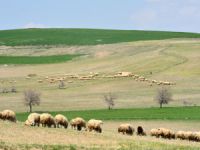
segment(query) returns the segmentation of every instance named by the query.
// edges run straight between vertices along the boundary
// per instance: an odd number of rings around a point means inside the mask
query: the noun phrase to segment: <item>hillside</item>
[[[24,106],[22,99],[24,89],[33,88],[41,92],[41,97],[42,101],[40,106],[33,109],[39,111],[61,111],[87,109],[98,109],[107,108],[103,98],[104,95],[110,92],[117,96],[115,108],[155,107],[159,105],[154,101],[155,92],[160,86],[155,84],[150,86],[148,82],[141,82],[132,78],[108,78],[117,72],[124,71],[129,71],[151,80],[166,81],[176,83],[170,87],[173,93],[174,100],[167,106],[189,106],[200,105],[199,98],[200,83],[199,78],[200,73],[199,66],[200,66],[199,55],[200,43],[199,39],[172,39],[168,40],[141,41],[133,42],[128,42],[102,45],[80,46],[59,46],[55,45],[49,46],[0,46],[0,55],[15,56],[38,56],[74,54],[86,54],[77,58],[65,62],[42,64],[22,64],[18,65],[14,64],[0,65],[0,91],[4,89],[9,89],[14,85],[18,92],[16,93],[4,93],[0,92],[0,97],[1,102],[0,109],[9,108],[19,112],[27,111],[27,107]],[[58,81],[53,83],[48,82],[46,77],[58,79],[65,76],[66,89],[58,89]],[[91,71],[100,75],[91,80],[81,80],[77,78],[68,78],[67,75],[89,76]],[[36,76],[27,79],[28,74],[35,74]]]
[[[91,29],[20,29],[16,30],[12,30],[0,31],[0,45],[14,46],[27,45],[88,45],[107,44],[125,42],[137,41],[150,40],[158,40],[176,38],[200,38],[200,34],[193,33],[175,32],[152,31],[146,31],[124,30],[111,30]]]
[[[16,112],[17,124],[0,120],[0,149],[6,149],[10,150],[21,149],[27,150],[30,149],[98,149],[137,149],[172,150],[176,149],[185,150],[199,149],[200,143],[187,140],[154,138],[149,135],[152,128],[158,128],[162,127],[173,130],[175,132],[180,130],[194,132],[199,131],[200,109],[200,77],[200,52],[200,41],[199,34],[187,33],[158,32],[148,31],[127,31],[105,30],[73,29],[28,29],[26,30],[20,30],[0,31],[0,111],[10,109]],[[82,117],[87,121],[93,118],[103,120],[102,134],[84,131],[76,131],[70,128],[66,129],[59,128],[29,127],[23,124],[27,118],[29,108],[24,105],[24,91],[28,89],[36,89],[41,95],[41,105],[33,107],[33,111],[40,112],[49,112],[54,116],[59,113],[64,115],[70,120],[76,117]],[[173,101],[166,105],[161,109],[154,99],[157,89],[163,86],[167,86],[171,91],[173,96]],[[135,129],[139,126],[143,127],[147,133],[147,136],[142,137],[135,134],[131,137],[117,133],[117,129],[121,123],[131,123]],[[108,110],[105,101],[104,96],[110,93],[114,95],[114,110]],[[118,76],[120,72],[131,72],[132,76]],[[62,80],[65,86],[62,88],[58,88]],[[162,83],[171,83],[166,85]]]

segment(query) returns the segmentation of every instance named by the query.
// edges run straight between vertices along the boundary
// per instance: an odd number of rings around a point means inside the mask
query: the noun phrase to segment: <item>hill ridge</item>
[[[123,30],[95,29],[90,29],[68,28],[31,28],[29,29],[4,30],[0,30],[0,45],[12,46],[35,45],[89,45],[108,44],[137,41],[155,40],[159,40],[177,38],[200,38],[200,33],[179,32],[157,31],[134,30]]]

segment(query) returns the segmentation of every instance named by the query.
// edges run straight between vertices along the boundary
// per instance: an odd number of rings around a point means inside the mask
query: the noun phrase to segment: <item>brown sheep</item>
[[[39,128],[40,122],[40,114],[36,113],[31,113],[28,117],[27,122],[26,120],[25,125],[27,125],[30,126],[28,125],[35,126],[37,125]]]
[[[122,133],[125,134],[126,133],[128,135],[133,135],[134,131],[134,128],[129,124],[121,124],[118,128],[118,133]]]
[[[160,135],[158,133],[158,129],[151,129],[150,132],[151,137],[152,136],[159,137]]]
[[[65,128],[69,127],[68,126],[68,120],[64,115],[58,114],[55,116],[55,121],[58,129],[60,124],[62,126]]]
[[[146,136],[146,132],[144,130],[141,126],[138,126],[137,131],[137,135],[144,136]]]
[[[188,132],[184,132],[184,139],[187,140],[192,140],[193,136],[193,133],[190,131],[186,131]]]
[[[196,132],[186,131],[188,132],[182,131],[178,131],[176,134],[176,138],[183,140],[198,141],[200,141],[200,132]]]
[[[177,132],[176,133],[176,138],[179,139],[184,140],[185,139],[184,135],[186,133],[183,131],[179,131]]]
[[[79,131],[81,131],[82,127],[86,128],[86,123],[84,119],[79,117],[76,118],[71,120],[70,124],[72,128],[77,129]]]
[[[11,110],[5,110],[1,112],[0,113],[0,119],[4,120],[8,120],[12,122],[16,122],[16,117],[15,112],[14,112]]]
[[[97,132],[101,133],[102,131],[101,125],[104,123],[100,120],[99,120],[92,119],[88,121],[88,125],[87,126],[89,131],[92,131],[93,130]]]
[[[159,130],[159,133],[162,138],[173,139],[175,138],[175,133],[172,131],[168,129],[162,128],[157,129]]]
[[[47,126],[50,127],[53,125],[55,129],[56,128],[56,124],[54,118],[51,114],[45,113],[44,113],[40,115],[40,122],[44,128],[45,127]]]
[[[193,135],[193,141],[199,142],[200,140],[200,132],[194,132]]]
[[[160,137],[170,139],[174,139],[175,137],[175,133],[172,131],[168,129],[164,128],[159,128],[157,129],[153,129],[150,131],[150,135],[153,136],[158,137],[156,138]]]

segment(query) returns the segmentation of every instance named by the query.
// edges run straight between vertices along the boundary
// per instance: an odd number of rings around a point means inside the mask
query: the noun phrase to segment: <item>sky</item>
[[[153,30],[172,31],[195,32],[200,32],[200,0],[0,0],[0,30],[22,28],[89,28],[112,29],[137,30]]]

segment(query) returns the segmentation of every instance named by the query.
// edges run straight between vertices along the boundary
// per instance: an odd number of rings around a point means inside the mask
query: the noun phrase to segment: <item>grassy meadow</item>
[[[199,149],[200,143],[180,140],[171,140],[156,138],[149,136],[149,132],[151,128],[162,127],[171,128],[175,131],[182,130],[189,130],[195,131],[199,129],[199,122],[193,121],[188,122],[182,121],[152,121],[139,121],[135,120],[133,121],[129,121],[135,128],[139,125],[143,126],[147,132],[148,135],[144,137],[136,136],[135,134],[132,136],[128,136],[117,133],[117,127],[122,123],[127,121],[104,121],[103,130],[102,134],[91,132],[82,131],[78,132],[70,128],[66,129],[62,128],[57,128],[29,127],[25,126],[21,123],[14,124],[9,122],[4,122],[0,121],[1,132],[0,133],[1,136],[0,141],[0,148],[5,149],[11,150],[16,149],[34,149],[45,150],[50,149],[54,150],[65,149],[99,149],[108,149],[117,150],[115,149],[124,150],[139,149],[144,150],[148,149],[157,150],[176,150],[174,149],[188,150]]]
[[[145,31],[123,30],[110,30],[90,29],[20,29],[16,30],[10,30],[0,31],[0,45],[14,46],[25,45],[88,45],[107,44],[123,42],[139,41],[150,40],[157,40],[175,38],[199,38],[200,34],[192,33],[174,32],[152,31]]]
[[[200,149],[200,143],[187,141],[158,139],[150,137],[148,132],[153,128],[165,127],[176,131],[180,130],[189,131],[200,131],[200,100],[200,68],[200,34],[193,33],[141,31],[104,30],[88,29],[21,29],[15,30],[0,31],[0,111],[6,109],[11,109],[16,112],[18,123],[14,124],[7,122],[0,121],[0,149],[6,149],[10,150],[19,149],[88,149],[122,149],[176,150],[174,149],[187,150]],[[87,120],[93,118],[103,120],[103,134],[85,132],[85,131],[78,132],[71,129],[58,129],[37,127],[37,128],[24,126],[23,122],[25,121],[28,115],[28,107],[24,105],[24,97],[23,92],[27,89],[35,89],[41,93],[41,105],[32,107],[34,112],[48,112],[55,116],[58,112],[65,115],[70,119],[79,116]],[[124,77],[114,78],[113,76],[122,71],[127,71],[144,77],[149,80],[165,81],[175,83],[169,87],[173,95],[173,101],[166,105],[161,110],[154,99],[157,89],[162,86],[140,81],[132,77]],[[125,136],[117,133],[117,127],[122,123],[131,123],[135,128],[139,125],[143,126],[149,136],[144,137],[132,136]],[[104,100],[104,95],[111,93],[116,97],[114,109],[109,111]],[[65,88],[61,89],[58,88],[60,78],[64,78]],[[96,73],[98,75],[89,80],[82,80],[81,77],[89,76]],[[9,91],[13,86],[17,89],[16,93],[2,91]],[[48,82],[51,78],[55,79],[55,82]],[[77,76],[74,78],[69,76]]]
[[[66,62],[58,63],[27,65],[17,65],[11,64],[6,66],[1,64],[0,69],[0,91],[4,88],[10,89],[13,85],[17,88],[17,93],[0,93],[1,104],[0,109],[10,108],[18,112],[26,112],[28,108],[24,106],[23,99],[23,91],[30,88],[36,89],[41,92],[41,105],[34,108],[35,111],[60,111],[104,109],[107,107],[102,96],[110,92],[116,96],[115,104],[115,108],[140,108],[157,107],[158,105],[154,99],[156,91],[160,86],[156,85],[151,86],[146,82],[141,82],[131,78],[107,78],[106,76],[113,75],[120,71],[130,71],[134,73],[145,77],[151,80],[174,82],[176,85],[170,86],[174,100],[167,106],[176,107],[185,106],[184,102],[189,106],[196,106],[200,105],[199,99],[200,81],[199,76],[200,72],[199,68],[200,64],[199,59],[199,49],[200,47],[198,39],[172,39],[174,40],[143,41],[123,43],[92,46],[66,46],[42,48],[37,46],[15,47],[8,47],[2,46],[0,52],[3,56],[6,53],[12,56],[46,56],[58,54],[61,55],[70,54],[75,55],[80,53],[85,55],[78,57]],[[65,77],[66,89],[58,89],[59,82],[50,83],[45,79],[47,76],[55,78]],[[74,78],[68,78],[65,74],[84,76],[88,76],[92,72],[100,74],[92,80],[81,80]],[[28,79],[26,77],[30,74],[35,74],[37,75]],[[38,80],[44,81],[40,84]]]
[[[41,64],[56,63],[63,62],[71,60],[79,55],[71,55],[67,54],[69,55],[60,55],[44,56],[0,56],[0,64]]]
[[[48,112],[54,116],[57,114],[62,114],[66,116],[70,120],[78,116],[82,117],[86,120],[91,120],[89,119],[94,118],[102,120],[152,120],[181,120],[190,121],[194,120],[199,121],[200,119],[200,107],[165,107],[161,109],[159,108],[144,108],[124,109],[116,109],[110,110],[106,109],[94,110],[86,110],[72,111],[68,111]],[[18,113],[16,118],[20,121],[24,122],[27,118],[29,114],[30,113]]]

